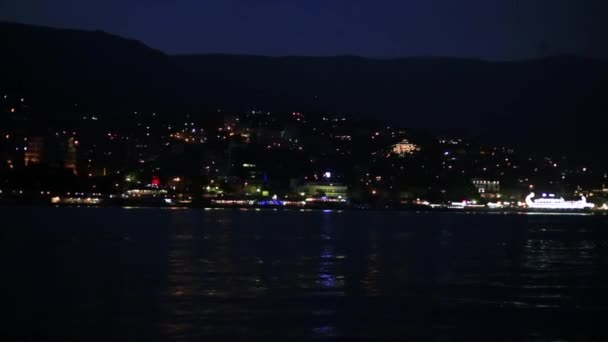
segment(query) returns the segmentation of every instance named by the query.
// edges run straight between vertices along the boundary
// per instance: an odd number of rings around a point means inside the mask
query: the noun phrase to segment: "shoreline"
[[[0,201],[0,207],[32,207],[65,208],[89,208],[93,209],[102,208],[143,209],[189,210],[223,210],[246,211],[284,211],[313,212],[317,211],[326,212],[402,212],[422,214],[433,213],[489,214],[514,215],[580,215],[584,216],[593,215],[608,215],[608,211],[604,210],[545,210],[520,208],[512,209],[466,208],[432,208],[424,206],[380,207],[329,206],[311,206],[307,207],[291,206],[258,206],[254,205],[246,206],[223,206],[203,204],[188,204],[170,205],[143,203],[102,203],[92,204],[80,203],[76,204],[54,203],[35,201]]]

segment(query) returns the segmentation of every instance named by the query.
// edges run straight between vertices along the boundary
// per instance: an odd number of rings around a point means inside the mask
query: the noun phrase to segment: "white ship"
[[[587,202],[585,197],[583,195],[580,200],[576,201],[567,201],[562,198],[558,198],[553,194],[542,194],[542,198],[534,199],[535,195],[534,193],[530,193],[525,200],[526,205],[530,208],[535,209],[550,209],[573,210],[590,209],[594,207],[594,204]]]

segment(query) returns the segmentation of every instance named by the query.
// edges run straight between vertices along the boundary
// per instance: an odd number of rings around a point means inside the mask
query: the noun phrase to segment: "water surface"
[[[448,341],[457,340],[608,341],[608,328],[604,323],[608,308],[608,216],[580,216],[373,212],[194,210],[100,208],[5,208],[0,208],[2,219],[3,291],[14,320],[8,333],[13,339],[27,341],[187,341],[239,339],[312,339],[361,338]]]

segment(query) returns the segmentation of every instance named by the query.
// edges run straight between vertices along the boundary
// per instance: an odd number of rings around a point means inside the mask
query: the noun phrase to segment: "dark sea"
[[[192,209],[0,207],[3,310],[2,341],[136,341],[319,340],[498,341],[608,341],[608,215],[550,215],[332,211],[214,210]]]

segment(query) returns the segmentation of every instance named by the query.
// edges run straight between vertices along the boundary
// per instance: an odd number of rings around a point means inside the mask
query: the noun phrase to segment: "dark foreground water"
[[[326,212],[140,209],[28,208],[0,208],[2,223],[2,277],[4,320],[3,341],[189,341],[247,339],[309,339],[360,338],[456,341],[476,340],[585,341],[608,341],[608,216],[581,216],[393,213],[383,212]]]

